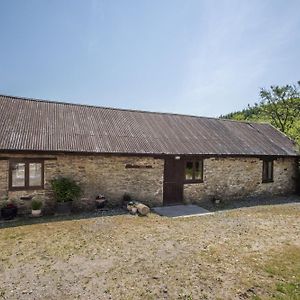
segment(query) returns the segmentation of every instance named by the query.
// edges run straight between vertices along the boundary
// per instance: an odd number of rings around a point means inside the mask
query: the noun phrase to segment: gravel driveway
[[[148,217],[125,215],[98,217],[87,219],[59,221],[0,229],[0,298],[9,299],[239,299],[300,299],[300,204],[284,204],[260,206],[226,211],[199,217],[173,219],[162,217],[152,214]]]

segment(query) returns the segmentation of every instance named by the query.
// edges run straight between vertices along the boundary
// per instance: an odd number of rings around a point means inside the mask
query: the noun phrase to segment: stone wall
[[[212,200],[215,197],[226,201],[237,198],[244,198],[254,196],[290,194],[294,192],[295,186],[294,178],[296,174],[296,163],[295,159],[289,158],[281,158],[274,161],[274,182],[266,183],[262,183],[262,160],[255,158],[210,158],[204,160],[204,178],[203,183],[189,184],[184,184],[184,201],[187,203],[199,203]]]
[[[18,203],[22,211],[29,210],[30,201],[26,200],[19,200],[22,197],[39,195],[44,199],[46,210],[50,210],[53,205],[53,196],[51,193],[50,183],[51,179],[60,175],[72,178],[81,186],[83,190],[82,201],[77,201],[75,204],[77,208],[84,209],[88,206],[93,205],[95,197],[99,194],[103,194],[108,200],[110,205],[117,205],[121,203],[124,193],[129,193],[133,198],[151,206],[156,205],[162,205],[163,175],[164,161],[150,157],[118,156],[100,155],[90,156],[66,155],[63,154],[55,156],[45,157],[44,168],[44,190],[26,191],[8,191],[8,160],[0,160],[0,191],[2,195],[7,194],[9,198],[18,199]],[[14,155],[14,157],[37,157],[37,155]],[[130,164],[131,168],[125,166]]]
[[[149,157],[136,157],[102,156],[83,156],[63,155],[57,157],[57,161],[51,161],[51,166],[47,165],[48,174],[48,178],[59,175],[71,177],[81,184],[83,188],[85,197],[92,198],[99,194],[103,194],[109,201],[112,205],[120,204],[124,193],[128,193],[135,199],[150,205],[158,205],[162,204],[163,177],[164,160],[156,159]],[[134,168],[126,168],[126,165],[136,166]],[[48,181],[45,185],[48,186]]]
[[[163,184],[164,160],[151,157],[100,155],[69,155],[65,154],[53,155],[27,155],[21,154],[9,155],[9,157],[26,157],[31,158],[44,157],[45,161],[44,166],[45,173],[44,182],[45,189],[33,191],[8,191],[8,160],[2,159],[8,155],[0,154],[0,197],[7,195],[11,198],[17,199],[22,212],[30,212],[30,200],[20,200],[21,197],[38,195],[44,200],[45,209],[51,211],[54,203],[50,187],[50,179],[60,175],[70,177],[79,183],[83,189],[82,201],[77,203],[78,207],[82,209],[88,208],[99,193],[105,195],[111,205],[120,205],[124,193],[129,193],[133,198],[151,206],[163,205]],[[210,200],[215,197],[227,200],[252,196],[289,194],[294,191],[295,159],[287,158],[281,158],[274,161],[274,183],[262,183],[262,161],[257,158],[210,158],[204,160],[204,183],[184,184],[184,202],[189,203],[199,203]],[[126,164],[132,167],[126,169]]]
[[[8,161],[6,160],[0,160],[0,198],[2,198],[2,195],[6,195],[7,194],[8,186]]]

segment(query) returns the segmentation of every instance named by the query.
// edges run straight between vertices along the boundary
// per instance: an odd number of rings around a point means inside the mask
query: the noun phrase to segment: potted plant
[[[103,209],[107,203],[108,202],[104,195],[99,194],[96,198],[96,208],[99,209]]]
[[[217,205],[221,203],[221,199],[216,196],[213,196],[212,199],[212,203],[216,205]]]
[[[39,199],[33,199],[31,203],[32,212],[32,216],[35,217],[39,217],[41,214],[41,209],[43,204],[41,200]]]
[[[13,202],[13,201],[8,199],[8,197],[6,197],[3,201],[1,207],[1,217],[5,220],[9,220],[14,219],[17,215],[18,208],[17,207]]]
[[[73,180],[69,178],[65,177],[60,177],[56,178],[51,181],[51,185],[55,198],[57,202],[57,213],[60,214],[67,214],[71,212],[72,205],[72,201],[78,199],[80,196],[82,191],[81,190],[80,186]]]

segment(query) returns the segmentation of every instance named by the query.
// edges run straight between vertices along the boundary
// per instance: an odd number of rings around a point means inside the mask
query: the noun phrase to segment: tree
[[[240,111],[237,111],[220,117],[222,118],[241,120],[245,120],[259,122],[261,121],[270,123],[283,132],[297,143],[300,150],[300,80],[297,85],[275,86],[271,86],[270,89],[261,89],[260,91],[261,101]]]
[[[297,85],[286,85],[281,87],[279,86],[271,86],[269,90],[265,89],[261,89],[260,94],[261,98],[261,102],[256,105],[260,110],[262,114],[267,118],[270,118],[272,124],[283,132],[283,133],[288,134],[296,121],[300,119],[300,80]]]

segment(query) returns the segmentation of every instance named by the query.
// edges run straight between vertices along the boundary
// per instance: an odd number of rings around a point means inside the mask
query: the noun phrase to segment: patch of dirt
[[[226,211],[199,217],[169,219],[152,214],[148,217],[139,217],[127,215],[100,217],[78,220],[61,221],[0,229],[0,299],[88,299],[271,299],[277,292],[284,300],[289,287],[297,286],[298,270],[292,260],[299,256],[288,254],[300,251],[300,204],[295,204],[283,205],[263,206]],[[288,271],[273,273],[269,270],[276,270],[276,264],[288,266]],[[282,287],[278,288],[278,284],[287,283]],[[296,288],[292,293],[298,293]],[[273,269],[269,267],[271,261]]]

